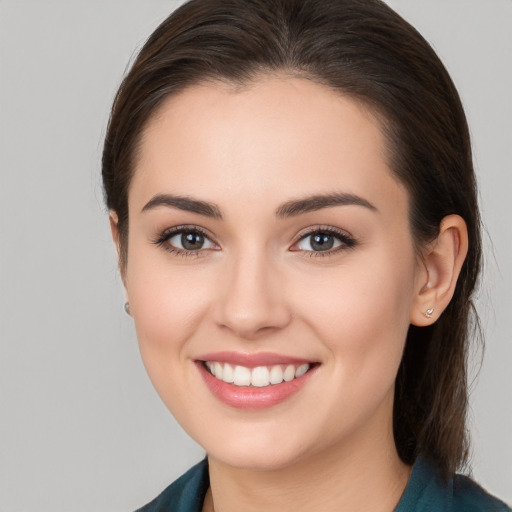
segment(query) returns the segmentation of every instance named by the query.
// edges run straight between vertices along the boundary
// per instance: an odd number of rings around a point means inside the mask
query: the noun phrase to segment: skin
[[[418,255],[410,231],[408,193],[387,166],[385,143],[376,118],[354,101],[308,80],[279,76],[267,76],[242,89],[219,83],[194,86],[169,99],[146,128],[129,195],[129,229],[127,265],[121,269],[144,363],[158,394],[182,426],[208,452],[211,484],[203,510],[231,511],[394,510],[411,471],[398,459],[392,429],[394,383],[410,322],[421,326],[433,322],[449,302],[467,247],[464,222],[457,215],[444,219],[439,238]],[[320,363],[305,385],[297,394],[277,405],[259,410],[242,410],[228,406],[213,396],[202,380],[195,362],[203,354],[218,351],[253,353],[270,352]],[[286,217],[275,216],[281,206],[292,200],[334,193],[355,194],[373,206],[337,205]],[[159,244],[154,243],[165,230],[182,225],[199,226],[210,239],[199,253],[177,253],[166,250],[181,237]],[[158,194],[170,194],[213,203],[223,219],[164,205],[143,209]],[[351,236],[353,247],[343,244],[327,252],[313,251],[304,236],[309,229],[334,229]],[[119,244],[115,212],[110,217],[115,242]],[[426,309],[436,307],[432,318],[425,318]]]

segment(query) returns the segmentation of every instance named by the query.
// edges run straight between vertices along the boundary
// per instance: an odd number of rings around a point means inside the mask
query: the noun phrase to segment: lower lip
[[[197,362],[200,374],[212,394],[223,403],[234,408],[259,410],[272,407],[283,402],[301,390],[315,371],[318,366],[313,366],[307,373],[300,377],[288,382],[284,381],[282,383],[263,387],[243,386],[236,386],[233,384],[227,383],[216,378],[205,368],[203,362]]]

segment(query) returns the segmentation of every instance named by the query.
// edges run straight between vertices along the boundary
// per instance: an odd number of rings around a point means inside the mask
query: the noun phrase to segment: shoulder
[[[194,466],[170,485],[159,495],[149,503],[136,511],[137,512],[200,512],[202,508],[204,497],[209,486],[208,469],[207,459],[204,460]]]
[[[485,491],[482,487],[466,476],[462,475],[455,475],[453,482],[453,506],[454,512],[511,512],[511,509],[503,502]]]
[[[402,497],[394,512],[512,512],[510,508],[503,502],[492,496],[467,476],[455,475],[448,480],[443,479],[435,465],[420,457],[416,462],[413,467],[410,479]]]

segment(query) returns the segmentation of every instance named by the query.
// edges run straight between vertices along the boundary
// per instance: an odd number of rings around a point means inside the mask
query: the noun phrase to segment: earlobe
[[[424,326],[434,323],[448,305],[453,296],[458,278],[468,250],[468,235],[465,221],[459,215],[449,215],[444,218],[441,223],[438,237],[428,247],[422,261],[423,267],[419,273],[417,283],[417,288],[412,306],[410,320],[413,325]]]

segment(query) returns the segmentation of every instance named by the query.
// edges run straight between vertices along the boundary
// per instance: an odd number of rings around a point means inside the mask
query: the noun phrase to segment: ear
[[[124,266],[122,262],[121,254],[120,237],[118,221],[118,214],[113,210],[109,210],[109,219],[111,232],[113,241],[117,251],[118,259],[118,266],[124,285],[125,283],[125,277]]]
[[[413,302],[411,306],[410,322],[417,326],[426,326],[435,322],[448,305],[453,296],[459,274],[467,254],[468,246],[468,238],[466,222],[459,215],[449,215],[442,220],[438,237],[428,246],[421,262],[416,281],[416,288]]]
[[[117,251],[119,256],[120,251],[119,240],[118,216],[114,210],[110,210],[109,213],[109,219],[112,238]]]

